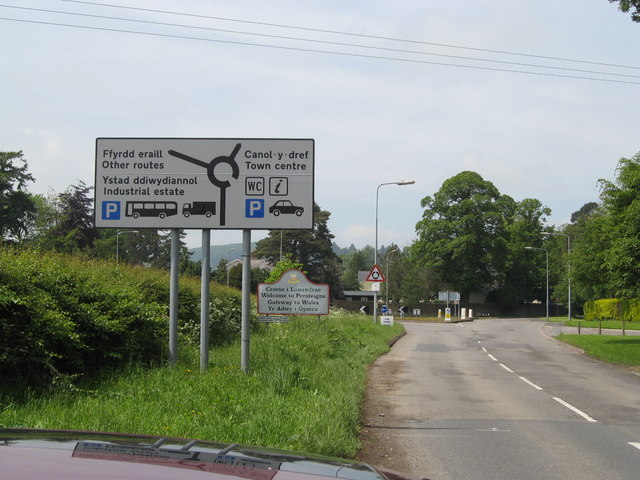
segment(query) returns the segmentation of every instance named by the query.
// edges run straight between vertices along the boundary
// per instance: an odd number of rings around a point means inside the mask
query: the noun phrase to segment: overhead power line
[[[368,54],[355,51],[345,51],[325,50],[288,45],[278,45],[226,39],[198,37],[180,34],[134,30],[94,25],[84,25],[29,19],[0,17],[0,20],[72,28],[131,34],[238,45],[341,56],[410,63],[434,65],[532,75],[629,84],[640,84],[630,79],[640,79],[638,75],[546,65],[428,52],[327,40],[297,37],[183,24],[74,12],[0,4],[0,7],[29,11],[98,19],[119,22],[130,22],[156,26],[192,29],[238,35],[243,35],[288,41],[312,43],[357,49],[413,55],[428,56],[536,69],[554,70],[561,72],[572,72],[576,74],[494,67],[469,64],[431,61],[414,58],[405,58],[393,56]],[[640,69],[640,67],[625,66],[561,58],[448,45],[385,37],[358,34],[294,26],[185,13],[76,0],[59,0],[69,3],[106,7],[199,18],[228,21],[282,28],[286,28],[399,42],[452,47],[478,51],[566,61],[577,63],[633,69]],[[613,78],[601,78],[582,74],[607,76]]]
[[[325,29],[247,20],[207,15],[128,6],[98,2],[92,2],[84,0],[60,0],[62,2],[114,8],[172,15],[197,18],[242,23],[256,25],[289,29],[301,30],[320,33],[324,33],[372,39],[417,44],[475,51],[527,57],[559,61],[597,65],[621,68],[640,69],[638,66],[634,66],[614,64],[592,61],[517,52],[456,45],[382,36],[355,33]]]
[[[83,25],[65,24],[61,23],[0,17],[0,20],[4,20],[27,23],[94,30],[170,38],[193,40],[276,49],[313,53],[318,53],[341,56],[393,61],[411,63],[435,65],[482,70],[524,74],[541,76],[578,79],[617,83],[634,84],[640,85],[640,82],[581,76],[530,71],[460,64],[448,63],[402,58],[332,51],[277,45],[271,45],[237,41],[206,38],[180,35],[149,32]]]
[[[621,73],[590,70],[510,61],[463,56],[385,47],[305,38],[225,29],[146,20],[73,12],[18,6],[11,6],[0,4],[0,7],[4,7],[22,10],[73,16],[111,20],[161,26],[176,27],[208,31],[254,36],[282,40],[288,40],[344,47],[360,48],[369,50],[411,54],[415,55],[448,58],[459,60],[468,60],[496,64],[509,65],[521,67],[540,68],[570,72],[583,73],[619,77],[636,78],[640,79],[640,75],[621,74]],[[90,2],[77,2],[73,3],[92,3]]]

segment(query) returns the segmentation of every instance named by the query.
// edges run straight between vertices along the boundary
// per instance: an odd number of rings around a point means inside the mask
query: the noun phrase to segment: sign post
[[[382,282],[385,280],[381,270],[377,264],[375,264],[367,276],[366,281],[373,282]],[[373,318],[374,325],[377,322],[377,293],[374,293]],[[372,291],[376,292],[380,291],[380,283],[374,283],[372,287]]]
[[[174,364],[177,357],[177,278],[179,229],[230,229],[243,230],[243,266],[242,371],[249,369],[249,324],[250,248],[251,230],[312,229],[314,200],[314,139],[202,138],[96,138],[95,195],[95,226],[105,228],[163,229],[172,231],[170,296],[169,361]],[[202,289],[209,288],[208,280],[202,275]],[[205,339],[201,338],[201,349],[205,348]],[[201,358],[201,367],[207,361]]]

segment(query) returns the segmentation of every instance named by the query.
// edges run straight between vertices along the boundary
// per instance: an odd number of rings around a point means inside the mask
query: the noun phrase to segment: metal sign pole
[[[242,287],[242,306],[241,329],[241,370],[245,373],[249,373],[250,355],[250,310],[251,306],[250,302],[251,278],[251,229],[243,229],[243,246]]]
[[[169,330],[169,362],[171,366],[175,365],[177,360],[178,314],[178,286],[179,252],[179,229],[171,229],[171,247],[170,270],[170,307]]]
[[[210,283],[210,229],[202,229],[202,258],[201,281],[201,318],[200,357],[200,370],[203,371],[208,367],[209,359],[209,315],[210,293],[209,285]]]

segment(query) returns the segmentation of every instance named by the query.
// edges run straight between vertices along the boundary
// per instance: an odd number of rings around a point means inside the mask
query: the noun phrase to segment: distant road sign
[[[98,138],[96,142],[95,223],[97,227],[129,228],[184,229],[313,229],[314,181],[314,139],[304,139],[120,138]]]
[[[329,284],[317,284],[308,280],[304,272],[293,269],[285,272],[276,283],[258,283],[257,300],[257,309],[259,314],[275,314],[324,315],[329,314]]]
[[[447,291],[441,291],[443,292],[439,292],[439,298],[438,296],[439,301],[460,301],[460,294],[459,292]]]
[[[384,277],[378,265],[376,263],[368,275],[366,279],[366,281],[375,282],[380,282],[384,281]]]

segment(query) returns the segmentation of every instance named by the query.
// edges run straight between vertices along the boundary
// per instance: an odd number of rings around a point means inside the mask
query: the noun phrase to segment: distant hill
[[[210,263],[212,268],[215,268],[219,263],[221,259],[227,260],[227,255],[230,250],[233,249],[229,254],[228,258],[230,262],[236,259],[240,259],[242,255],[242,243],[233,243],[235,244],[219,245],[212,245],[210,248]],[[195,262],[202,260],[202,248],[199,247],[189,249],[191,256],[191,260]],[[255,248],[256,244],[254,241],[251,246],[252,252]]]
[[[219,263],[221,259],[227,259],[227,254],[232,248],[233,250],[229,255],[229,261],[236,259],[240,259],[242,254],[242,243],[236,243],[232,244],[210,246],[210,261],[212,268],[215,268]],[[341,248],[335,242],[331,245],[333,250],[338,256],[353,253],[358,250],[353,244],[347,248]],[[189,248],[192,261],[196,262],[202,259],[202,247]],[[253,242],[251,247],[252,251],[255,249],[257,243]]]

